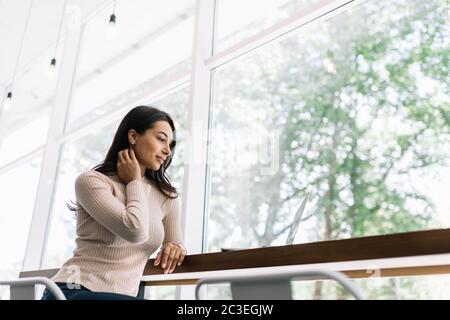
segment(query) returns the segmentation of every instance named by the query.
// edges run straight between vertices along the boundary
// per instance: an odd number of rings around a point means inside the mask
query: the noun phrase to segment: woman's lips
[[[160,163],[161,165],[164,161],[164,159],[158,156],[156,156],[157,159]]]

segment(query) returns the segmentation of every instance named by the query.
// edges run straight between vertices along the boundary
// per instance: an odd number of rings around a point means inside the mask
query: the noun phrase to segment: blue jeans
[[[81,285],[77,288],[69,289],[66,283],[60,282],[56,282],[56,285],[61,289],[65,296],[67,300],[146,300],[140,297],[137,297],[114,293],[104,292],[96,292],[92,291]],[[55,297],[46,288],[41,299],[42,300],[55,300]]]

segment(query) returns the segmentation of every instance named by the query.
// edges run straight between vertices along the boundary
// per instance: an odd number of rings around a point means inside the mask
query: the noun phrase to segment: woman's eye
[[[165,142],[165,139],[161,138],[158,138],[159,141],[164,142]]]

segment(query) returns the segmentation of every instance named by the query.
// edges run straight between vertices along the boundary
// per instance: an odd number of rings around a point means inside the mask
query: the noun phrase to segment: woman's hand
[[[117,168],[118,176],[126,185],[133,180],[141,178],[141,171],[139,163],[136,157],[133,149],[126,149],[119,152],[118,155]]]
[[[186,254],[186,249],[185,249],[179,245],[171,243],[168,243],[163,246],[155,259],[154,266],[158,266],[161,262],[161,267],[164,268],[164,274],[172,273],[176,266],[180,266],[183,262]]]

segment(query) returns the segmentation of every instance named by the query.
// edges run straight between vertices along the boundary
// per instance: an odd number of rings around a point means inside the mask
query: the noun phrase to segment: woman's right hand
[[[141,171],[139,163],[132,148],[126,149],[119,152],[118,155],[117,168],[118,176],[126,185],[133,180],[141,178]]]

